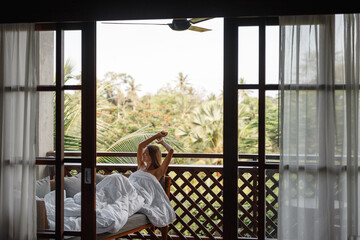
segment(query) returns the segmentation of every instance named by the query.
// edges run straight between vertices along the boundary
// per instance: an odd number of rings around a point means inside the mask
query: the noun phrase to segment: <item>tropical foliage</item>
[[[97,151],[105,151],[136,152],[137,146],[142,140],[157,131],[164,129],[170,133],[167,139],[178,151],[194,153],[223,153],[223,102],[222,95],[217,96],[213,94],[205,96],[192,87],[191,78],[183,73],[179,73],[176,80],[172,80],[164,87],[159,89],[156,94],[149,94],[140,96],[141,87],[132,76],[124,73],[108,72],[103,79],[98,79],[97,98]],[[258,97],[250,92],[239,91],[238,119],[239,153],[258,153]],[[81,91],[65,92],[65,150],[80,150],[81,146],[80,138],[81,134],[80,126],[81,114]],[[276,96],[266,96],[266,153],[278,153],[278,100]],[[221,164],[221,160],[209,160],[179,159],[177,163],[216,164]],[[103,158],[98,161],[115,163],[134,162],[133,158]],[[76,81],[80,77],[71,75],[71,63],[67,62],[65,77]]]

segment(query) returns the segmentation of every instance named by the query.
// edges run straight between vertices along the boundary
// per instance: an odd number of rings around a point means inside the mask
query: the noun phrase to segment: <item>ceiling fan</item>
[[[165,25],[169,26],[172,30],[179,31],[190,30],[200,32],[204,32],[212,30],[210,29],[204,28],[192,25],[195,24],[205,21],[210,19],[212,18],[192,18],[188,20],[189,19],[183,18],[176,18],[170,23],[135,23],[115,22],[101,22],[104,24],[127,24],[146,25]]]

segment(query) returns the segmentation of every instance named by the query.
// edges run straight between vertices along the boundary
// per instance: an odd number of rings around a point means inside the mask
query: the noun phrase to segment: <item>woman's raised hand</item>
[[[158,133],[160,139],[161,138],[162,138],[168,135],[168,132],[167,132],[163,130],[164,131],[162,131]]]
[[[164,131],[162,131],[157,134],[158,136],[156,140],[157,140],[156,143],[162,143],[163,141],[163,137],[167,136],[168,132]]]
[[[163,138],[158,138],[157,140],[156,138],[156,143],[159,144],[163,143]]]

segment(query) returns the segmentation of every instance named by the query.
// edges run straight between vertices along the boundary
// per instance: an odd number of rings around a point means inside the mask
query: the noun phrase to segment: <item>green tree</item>
[[[189,146],[191,146],[191,152],[214,153],[223,153],[223,107],[221,98],[215,100],[207,101],[203,102],[200,106],[193,111],[190,118],[190,124],[186,124],[178,129],[177,128],[176,135],[180,136],[186,139]],[[217,160],[213,161],[211,160],[207,160],[208,163],[215,163],[219,164],[220,162]]]
[[[238,105],[238,153],[258,153],[258,98],[250,96],[250,94],[246,94],[243,98]]]
[[[176,86],[176,88],[180,90],[181,92],[185,92],[188,88],[189,83],[188,79],[188,75],[184,75],[181,71],[179,74],[178,72],[177,82],[178,82]]]
[[[135,106],[138,99],[138,97],[137,93],[140,89],[141,84],[136,84],[134,78],[128,75],[125,80],[124,82],[128,85],[126,86],[127,96],[127,100],[129,101],[129,105],[131,105],[133,110],[135,109]]]
[[[270,97],[266,97],[266,136],[265,134],[266,140],[266,153],[276,154],[280,154],[279,141],[279,132],[280,128],[279,121],[279,110],[278,103],[279,99],[276,95],[276,97],[272,97],[268,96]]]
[[[77,91],[64,92],[64,147],[65,151],[81,151],[81,92]],[[104,132],[108,131],[111,125],[110,125],[98,118],[97,123],[97,145],[104,145],[105,148],[109,146],[105,138]],[[68,58],[65,63],[64,70],[64,82],[67,83],[70,79],[74,79],[78,80],[82,77],[79,75],[75,76],[73,73],[74,69],[73,65]],[[55,106],[54,109],[54,138],[56,133],[55,129],[56,127],[55,118]]]
[[[78,121],[79,121],[81,112],[79,107],[78,107],[80,103],[80,99],[78,95],[75,91],[74,93],[65,93],[64,96],[64,149],[68,151],[77,151],[81,149],[81,133],[76,126]],[[64,70],[64,83],[67,83],[69,80],[74,79],[80,80],[80,76],[75,76],[73,73],[75,67],[68,58],[65,63]],[[54,105],[54,148],[56,151],[56,110]],[[54,104],[55,102],[55,94],[54,96]]]
[[[192,87],[187,75],[179,73],[177,84],[173,87],[169,84],[161,89],[154,95],[148,94],[139,98],[140,85],[129,74],[109,72],[104,78],[98,80],[97,95],[97,151],[136,151],[139,141],[159,130],[164,129],[169,132],[169,138],[177,147],[178,151],[205,153],[223,153],[223,98],[214,94],[204,97],[197,93]],[[239,92],[238,117],[238,145],[239,153],[258,153],[258,98],[252,96],[250,91]],[[81,94],[78,90],[74,92],[65,93],[65,108],[66,150],[81,150],[81,125],[80,121],[81,115]],[[278,98],[266,97],[266,152],[271,153],[278,153]],[[177,163],[219,164],[219,160],[206,160],[202,162],[197,159],[179,159]],[[102,162],[134,162],[134,158],[101,158]],[[73,68],[69,60],[65,79],[80,79],[80,76],[74,76],[71,72]],[[242,84],[246,81],[242,79]]]

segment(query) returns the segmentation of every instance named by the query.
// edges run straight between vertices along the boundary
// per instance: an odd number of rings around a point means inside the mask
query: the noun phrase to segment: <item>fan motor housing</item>
[[[187,20],[178,20],[174,19],[172,23],[172,24],[169,25],[171,29],[178,31],[188,30],[191,25],[191,23]]]

